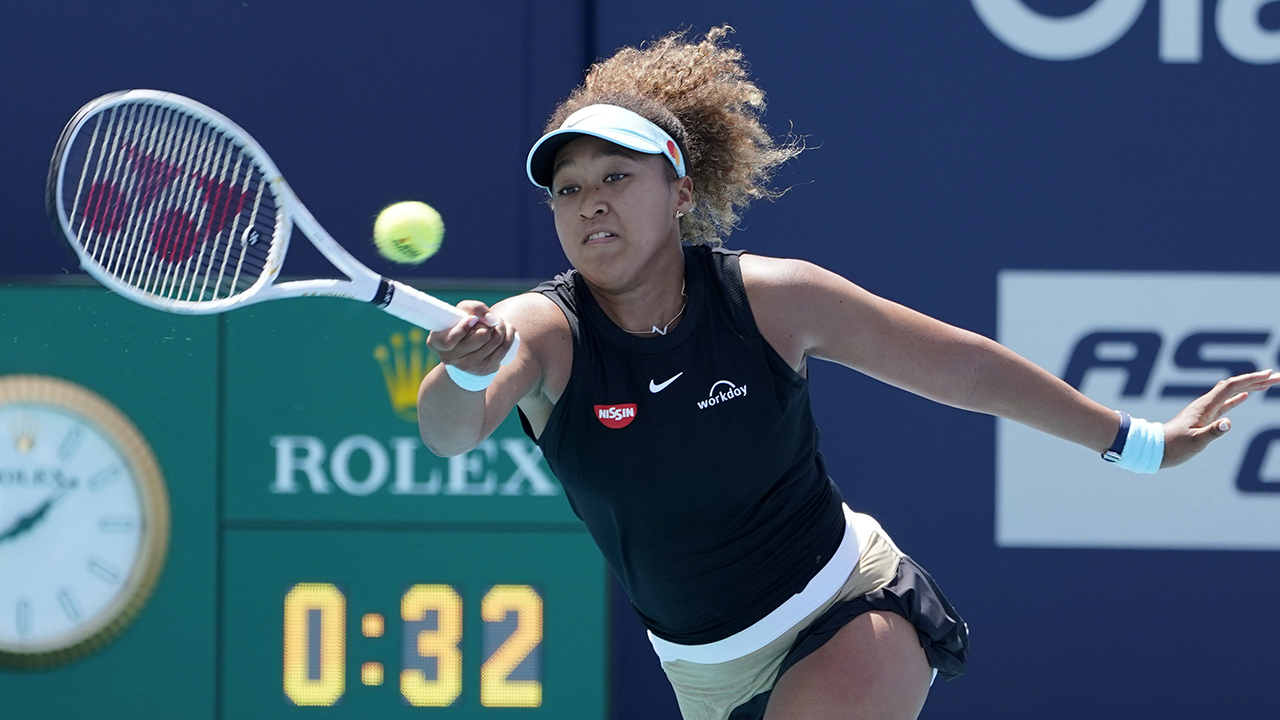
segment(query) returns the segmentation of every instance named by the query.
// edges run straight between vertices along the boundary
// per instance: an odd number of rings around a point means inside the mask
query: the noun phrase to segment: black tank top
[[[574,335],[571,379],[537,441],[577,515],[582,519],[632,601],[643,623],[658,637],[681,644],[703,644],[723,639],[752,625],[804,587],[840,545],[845,526],[839,490],[827,477],[809,402],[807,381],[792,370],[759,333],[748,303],[735,252],[698,246],[685,248],[687,306],[682,321],[665,336],[641,337],[623,332],[604,314],[576,270],[534,288],[561,306]]]

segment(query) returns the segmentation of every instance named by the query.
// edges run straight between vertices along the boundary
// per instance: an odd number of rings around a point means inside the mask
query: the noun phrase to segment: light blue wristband
[[[445,363],[445,369],[448,376],[462,389],[475,392],[484,390],[491,385],[496,376],[497,372],[486,375],[477,375],[459,369]],[[510,363],[516,356],[521,343],[521,339],[518,331],[514,336],[512,343],[506,354],[499,364],[504,366]]]
[[[1161,423],[1154,423],[1138,418],[1132,418],[1128,434],[1121,457],[1114,463],[1119,467],[1141,474],[1154,474],[1160,469],[1163,459],[1165,434]]]
[[[493,381],[497,374],[496,372],[486,375],[477,375],[467,372],[446,364],[445,369],[447,374],[453,381],[457,385],[462,389],[475,392],[485,390]]]

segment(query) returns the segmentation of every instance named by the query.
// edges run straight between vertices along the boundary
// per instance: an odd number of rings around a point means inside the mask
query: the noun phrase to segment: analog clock
[[[150,447],[133,423],[108,401],[81,386],[56,378],[32,375],[0,376],[0,665],[37,668],[71,660],[98,648],[125,628],[149,598],[165,559],[169,533],[169,504],[161,473]]]

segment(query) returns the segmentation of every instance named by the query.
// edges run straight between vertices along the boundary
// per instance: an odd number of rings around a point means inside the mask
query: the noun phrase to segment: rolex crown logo
[[[425,332],[419,328],[414,328],[408,332],[409,348],[405,347],[405,334],[395,332],[390,336],[389,345],[377,345],[374,350],[374,356],[380,365],[390,401],[396,414],[406,421],[417,423],[417,395],[422,379],[438,362],[437,357],[425,350]]]
[[[11,419],[9,429],[14,448],[18,453],[23,454],[31,451],[34,447],[39,430],[38,420],[35,416],[23,413],[19,413]]]

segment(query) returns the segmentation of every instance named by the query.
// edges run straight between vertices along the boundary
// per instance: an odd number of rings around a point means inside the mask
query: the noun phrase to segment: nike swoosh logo
[[[663,390],[677,379],[683,375],[682,371],[664,382],[660,384],[656,384],[653,380],[650,381],[649,388],[651,393],[657,393]]]

